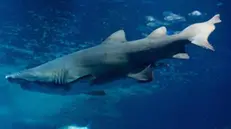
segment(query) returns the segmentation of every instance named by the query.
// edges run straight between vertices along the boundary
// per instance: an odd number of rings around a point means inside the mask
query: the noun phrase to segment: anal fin
[[[153,72],[151,68],[151,65],[148,66],[140,72],[138,73],[130,73],[129,72],[128,77],[135,79],[140,82],[149,82],[153,80],[154,76],[153,77]]]
[[[106,94],[104,90],[101,90],[97,91],[92,91],[84,93],[84,94],[96,96],[105,96]]]
[[[190,58],[188,54],[186,53],[178,53],[174,55],[173,54],[173,58],[180,59],[189,59]]]

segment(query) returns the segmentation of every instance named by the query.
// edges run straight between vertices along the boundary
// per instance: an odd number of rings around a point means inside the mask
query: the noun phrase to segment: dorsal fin
[[[163,26],[163,27],[158,28],[152,32],[152,33],[147,36],[149,38],[156,38],[161,37],[167,35],[167,31],[166,27]]]
[[[103,42],[103,43],[107,43],[120,42],[122,43],[127,41],[126,38],[124,30],[119,30],[113,33],[104,41]]]

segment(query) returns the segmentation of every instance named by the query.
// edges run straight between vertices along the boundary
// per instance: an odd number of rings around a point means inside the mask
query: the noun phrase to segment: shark
[[[113,33],[100,44],[95,46],[77,51],[52,60],[40,65],[4,76],[8,81],[12,83],[20,84],[22,88],[29,89],[31,84],[37,84],[41,87],[58,88],[64,89],[68,91],[72,85],[81,80],[87,80],[91,86],[80,90],[80,92],[92,95],[105,95],[104,90],[92,90],[98,84],[102,84],[110,82],[119,78],[123,78],[127,77],[135,80],[140,83],[146,83],[154,80],[154,73],[152,68],[155,68],[155,64],[164,59],[182,59],[186,60],[190,58],[184,47],[188,44],[193,44],[212,51],[215,51],[214,47],[209,43],[208,39],[210,35],[215,29],[215,24],[221,23],[220,14],[216,14],[207,21],[195,23],[188,26],[177,34],[168,35],[165,25],[156,29],[147,36],[141,39],[128,41],[126,38],[125,31],[121,29]],[[79,85],[74,86],[78,87]]]

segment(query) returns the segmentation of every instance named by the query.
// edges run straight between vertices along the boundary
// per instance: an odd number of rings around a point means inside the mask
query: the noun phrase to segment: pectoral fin
[[[106,95],[105,91],[101,90],[97,91],[91,91],[84,94],[90,95],[97,96],[102,96]]]
[[[136,73],[130,73],[129,72],[128,77],[130,77],[137,80],[137,81],[142,82],[149,82],[153,80],[153,72],[151,68],[151,65],[148,66],[140,72]]]

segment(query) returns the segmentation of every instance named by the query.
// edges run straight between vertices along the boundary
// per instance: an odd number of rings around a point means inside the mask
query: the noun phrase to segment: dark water
[[[231,69],[230,65],[231,53],[231,47],[229,39],[230,34],[229,9],[230,2],[227,0],[191,0],[189,1],[181,0],[75,0],[2,0],[0,4],[0,82],[0,129],[23,129],[29,128],[36,129],[55,128],[72,123],[83,125],[87,125],[88,121],[92,121],[92,129],[206,129],[231,129],[231,99],[230,77]],[[112,89],[107,97],[102,98],[85,96],[71,96],[63,97],[25,91],[16,85],[9,84],[4,78],[6,74],[29,67],[32,67],[55,58],[81,49],[97,45],[112,33],[120,29],[125,29],[127,40],[133,40],[141,38],[148,34],[153,30],[163,25],[167,27],[169,34],[179,31],[190,24],[207,20],[217,13],[221,15],[222,22],[216,26],[216,29],[209,38],[209,42],[215,47],[216,51],[212,52],[192,45],[187,46],[187,50],[191,58],[187,61],[175,60],[168,60],[170,67],[155,70],[155,81],[144,85],[137,84],[129,80],[121,80],[108,84],[112,86],[122,85],[122,89]],[[172,21],[164,19],[164,16],[168,16],[174,13],[181,17]],[[201,16],[193,16],[188,14],[195,10],[202,12]]]

